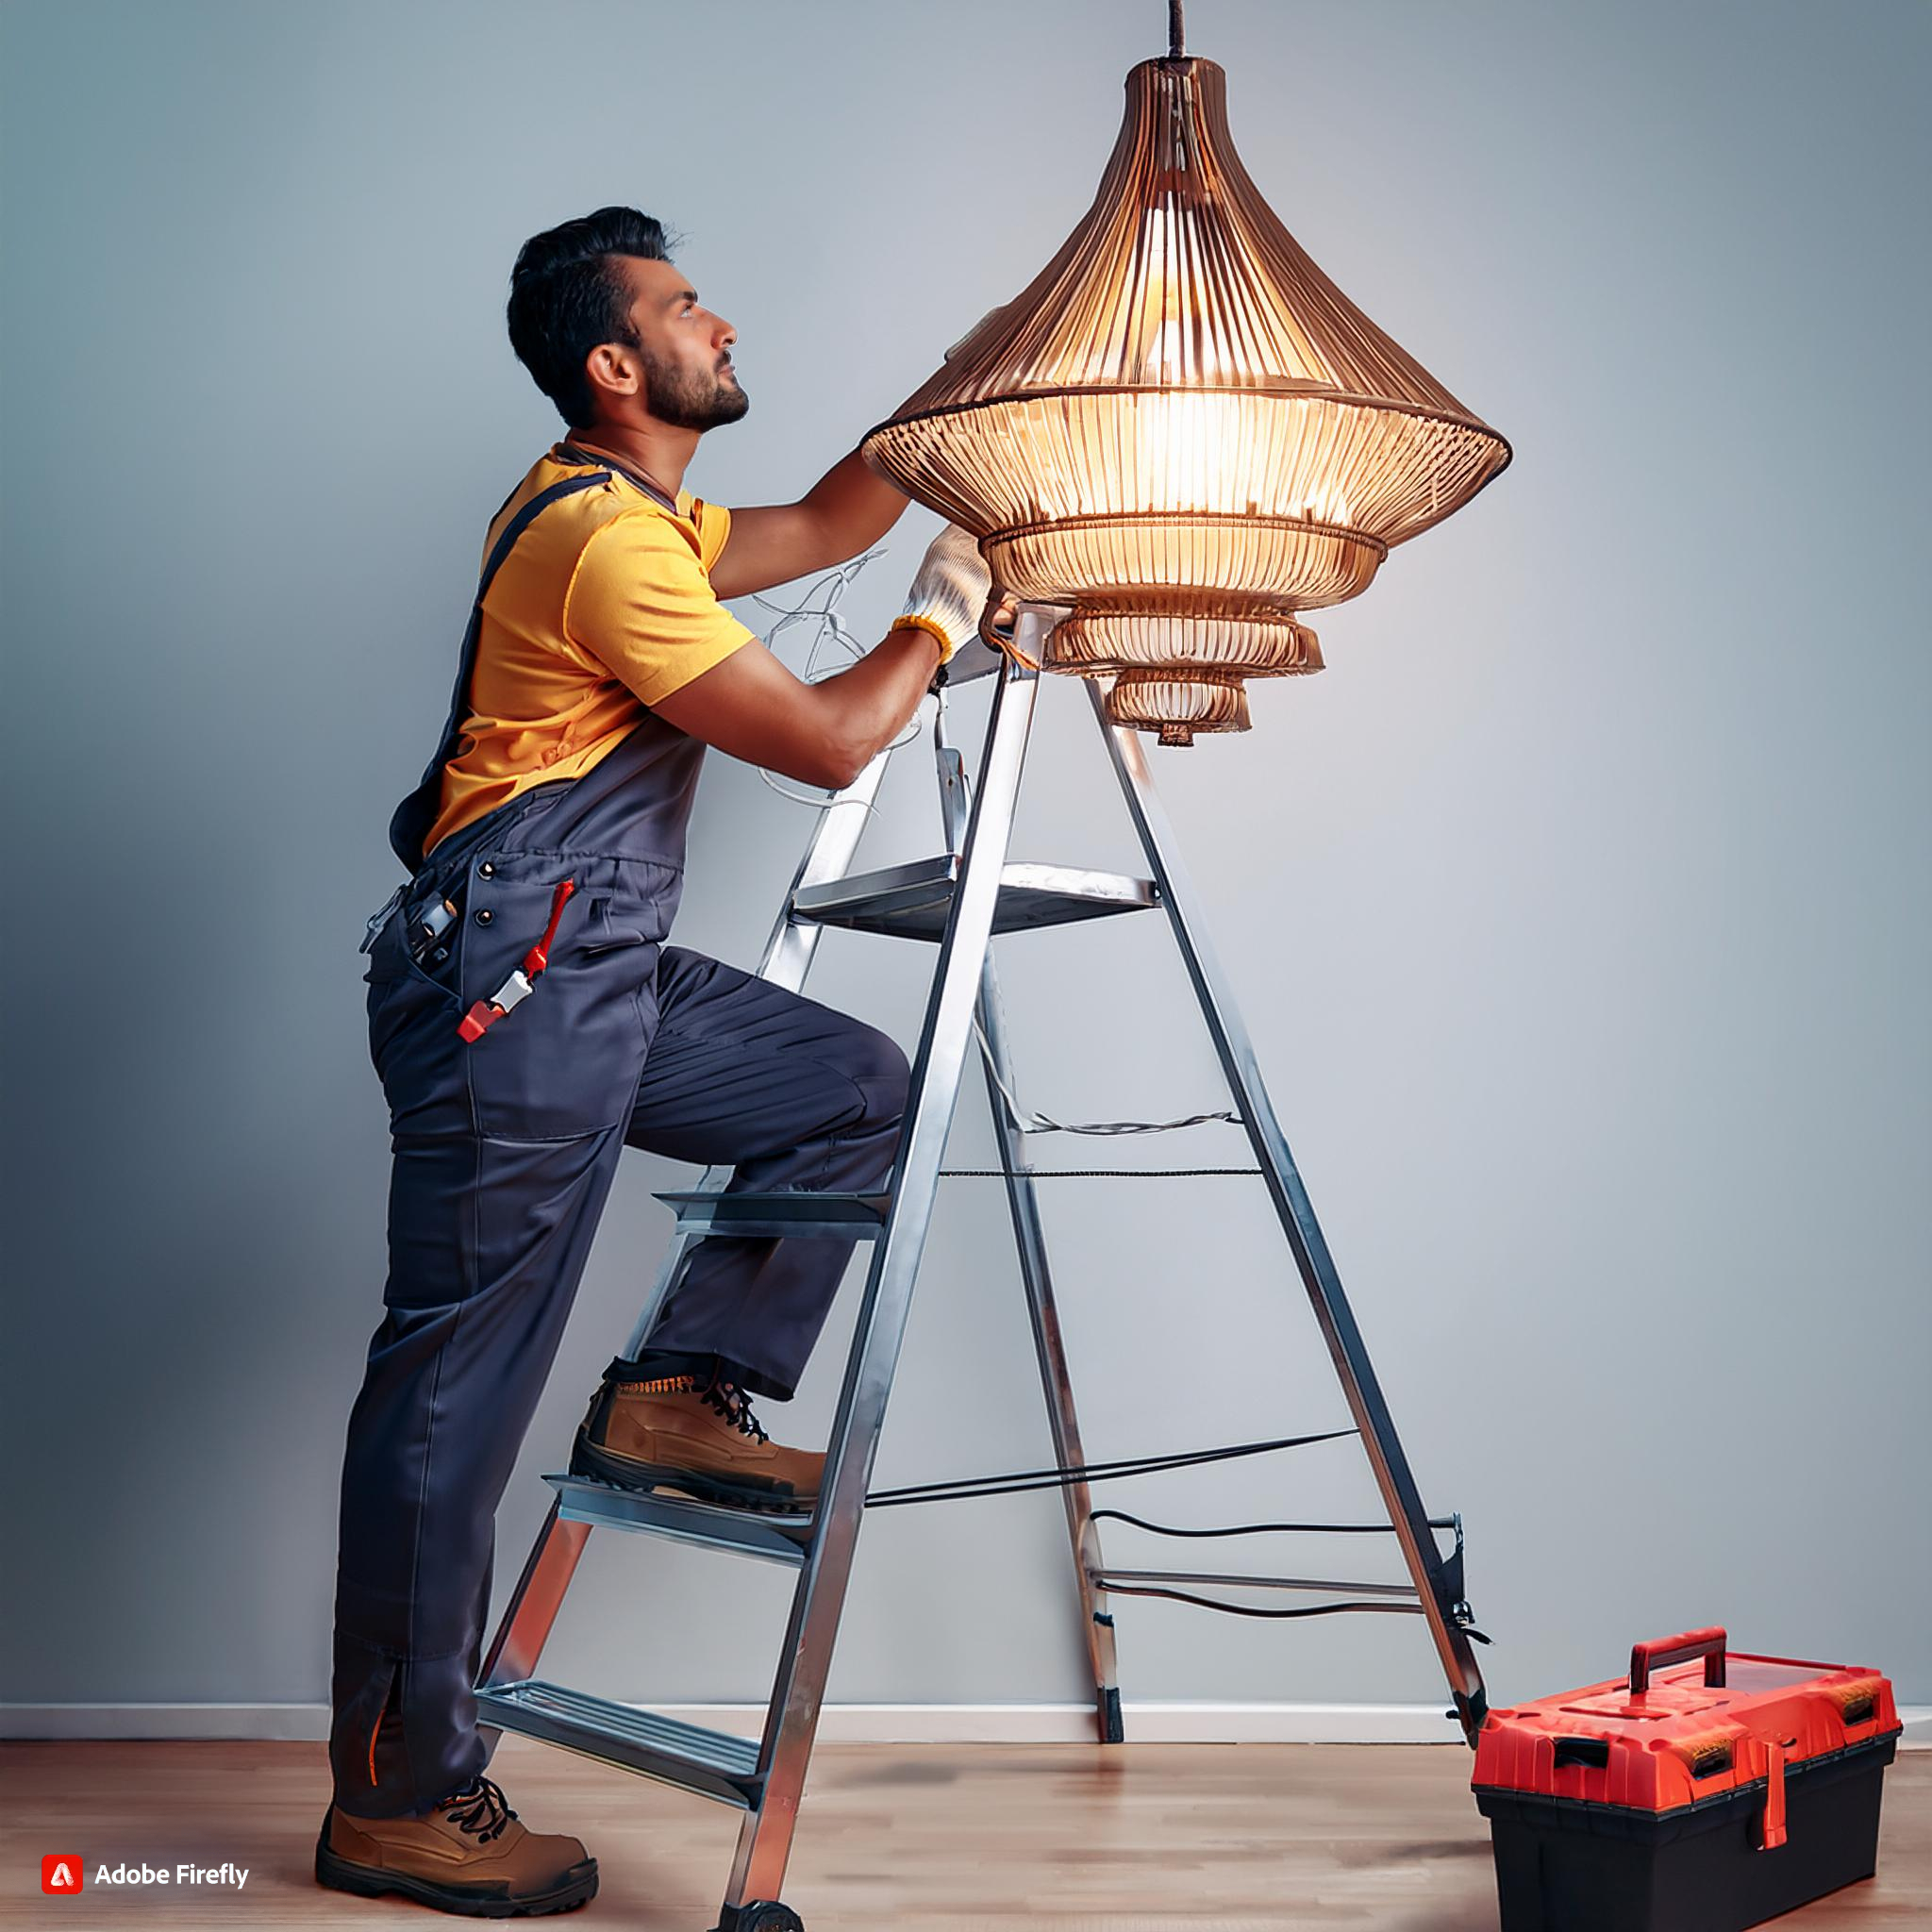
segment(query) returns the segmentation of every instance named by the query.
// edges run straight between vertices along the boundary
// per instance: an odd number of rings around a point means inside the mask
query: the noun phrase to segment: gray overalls
[[[391,824],[391,841],[414,874],[374,930],[366,978],[371,1053],[392,1114],[385,1310],[349,1420],[341,1492],[329,1751],[336,1803],[358,1817],[423,1812],[472,1781],[489,1761],[473,1698],[489,1609],[496,1508],[547,1377],[624,1144],[697,1163],[736,1165],[732,1190],[882,1188],[896,1152],[909,1071],[902,1049],[874,1027],[667,941],[681,891],[687,823],[706,746],[652,714],[584,776],[531,789],[420,855],[444,763],[457,747],[488,587],[524,528],[561,493],[608,481],[608,472],[554,485],[511,521],[486,564],[440,752]],[[853,1245],[833,1240],[710,1239],[695,1245],[640,1359],[657,1374],[681,1357],[774,1399],[789,1399],[820,1332]],[[458,1037],[462,1016],[501,988],[549,923],[558,883],[575,879],[544,969],[529,993],[473,1041]],[[425,909],[460,890],[460,917],[422,964],[405,941]],[[618,1357],[606,1379],[641,1372]]]

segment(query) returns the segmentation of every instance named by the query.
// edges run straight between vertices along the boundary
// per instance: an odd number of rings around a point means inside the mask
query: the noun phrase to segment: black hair
[[[507,318],[511,347],[571,428],[590,427],[595,411],[584,363],[592,348],[607,342],[640,345],[628,318],[631,297],[613,258],[669,259],[666,231],[660,222],[632,208],[612,205],[533,236],[520,249],[511,275]]]

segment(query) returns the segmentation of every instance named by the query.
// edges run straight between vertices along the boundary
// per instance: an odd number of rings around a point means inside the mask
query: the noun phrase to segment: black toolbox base
[[[1762,1782],[1661,1816],[1493,1789],[1477,1789],[1478,1808],[1491,1819],[1503,1932],[1739,1932],[1874,1874],[1883,1771],[1895,1755],[1895,1736],[1787,1770],[1788,1841],[1771,1850],[1758,1850],[1766,1790]]]

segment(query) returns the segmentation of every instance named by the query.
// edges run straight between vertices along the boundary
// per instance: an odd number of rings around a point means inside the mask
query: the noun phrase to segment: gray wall
[[[1155,763],[1426,1498],[1465,1512],[1492,1691],[1505,1700],[1612,1674],[1632,1639],[1722,1620],[1740,1648],[1874,1663],[1932,1700],[1927,1557],[1928,681],[1923,574],[1925,119],[1932,15],[1920,4],[1195,4],[1193,48],[1225,64],[1241,151],[1289,226],[1349,294],[1516,446],[1513,469],[1320,626],[1329,671],[1254,691],[1255,729]],[[1042,262],[1087,204],[1116,128],[1124,71],[1163,44],[1156,0],[919,5],[12,5],[5,10],[5,592],[13,800],[8,956],[9,1594],[5,1693],[13,1700],[312,1702],[325,1696],[336,1485],[345,1417],[379,1308],[387,1124],[364,1050],[358,938],[394,877],[382,829],[439,724],[483,523],[555,427],[502,338],[501,297],[515,245],[536,227],[617,198],[673,219],[701,291],[738,324],[751,417],[708,442],[691,483],[727,504],[795,495]],[[1092,1454],[1110,1457],[1325,1427],[1344,1414],[1255,1182],[1058,1182],[1049,1210]],[[1081,1693],[1058,1500],[1046,1494],[880,1515],[868,1524],[830,1694],[849,1700],[1062,1700]],[[1065,1119],[1160,1118],[1225,1101],[1172,953],[1147,925],[1023,937],[1002,948],[1024,1099]],[[877,1474],[882,1485],[1039,1463],[1048,1447],[997,1191],[958,1180],[941,1204]],[[595,1545],[545,1665],[558,1677],[639,1699],[763,1696],[785,1581],[615,1538]],[[1421,1625],[1391,1617],[1275,1626],[1126,1602],[1120,1632],[1132,1698],[1434,1700],[1441,1683]],[[513,1577],[587,1394],[657,1265],[682,1165],[631,1157],[500,1521],[499,1594]],[[716,755],[702,791],[681,941],[752,964],[810,817]],[[1016,852],[1125,866],[1131,840],[1077,687],[1044,691]],[[1374,1498],[1347,1445],[1119,1487],[1108,1501],[1183,1523],[1356,1514]],[[915,1040],[926,953],[833,935],[810,990]],[[919,747],[898,758],[871,857],[930,848],[937,825]],[[933,519],[915,512],[846,605],[869,642],[896,604]],[[857,1274],[797,1402],[770,1420],[814,1441],[835,1394]],[[1224,1126],[1135,1150],[1188,1166],[1244,1158]],[[961,1105],[955,1158],[991,1152],[978,1092]],[[1121,1151],[1040,1141],[1043,1165]],[[1116,1561],[1170,1558],[1120,1534]]]

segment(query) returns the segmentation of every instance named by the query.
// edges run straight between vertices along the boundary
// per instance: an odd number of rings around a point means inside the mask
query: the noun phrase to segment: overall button
[[[478,876],[485,878],[494,877],[495,870],[492,862],[485,860],[478,867]]]
[[[481,908],[475,914],[475,921],[480,925],[488,925],[491,921],[493,915],[489,908]]]

